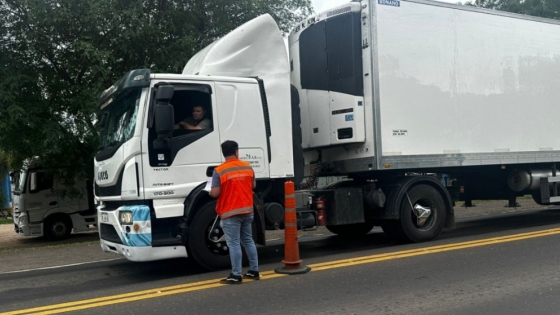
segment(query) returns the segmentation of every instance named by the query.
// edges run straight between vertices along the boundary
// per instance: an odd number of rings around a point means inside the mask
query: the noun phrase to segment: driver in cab
[[[206,118],[206,112],[203,107],[204,106],[199,105],[195,105],[192,112],[192,116],[188,117],[182,121],[181,121],[174,126],[175,130],[181,129],[192,130],[201,130],[208,129],[212,128],[212,123],[210,119]]]

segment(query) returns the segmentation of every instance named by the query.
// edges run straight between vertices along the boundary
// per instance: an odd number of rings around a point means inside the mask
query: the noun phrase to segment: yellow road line
[[[512,235],[501,237],[450,244],[415,249],[389,253],[379,254],[329,262],[307,265],[316,271],[336,268],[360,264],[369,263],[386,260],[402,258],[429,254],[462,249],[496,244],[546,236],[560,234],[560,228],[554,229]]]
[[[54,314],[129,302],[195,291],[220,287],[225,285],[219,283],[219,279],[214,279],[203,281],[140,291],[91,299],[45,306],[2,313],[0,315],[39,314]],[[497,244],[553,235],[560,234],[560,228],[546,230],[512,235],[501,237],[477,240],[473,241],[427,247],[402,251],[353,258],[308,265],[314,271],[319,271],[377,262],[396,259],[430,254],[463,249]],[[278,274],[273,271],[261,272],[261,280],[266,280],[286,276],[285,274]]]

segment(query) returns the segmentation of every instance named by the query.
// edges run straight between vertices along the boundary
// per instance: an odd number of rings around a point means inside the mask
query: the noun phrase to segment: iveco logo
[[[100,171],[102,172],[98,172],[98,181],[108,180],[108,172],[106,171]]]

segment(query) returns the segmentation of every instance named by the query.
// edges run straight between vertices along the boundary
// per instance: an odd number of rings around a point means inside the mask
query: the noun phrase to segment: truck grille
[[[100,234],[101,239],[111,242],[119,244],[123,244],[117,232],[113,226],[111,225],[105,224],[101,224],[100,227]]]
[[[95,191],[95,195],[99,197],[118,196],[122,195],[121,194],[122,188],[122,180],[124,171],[124,167],[123,169],[120,173],[117,181],[114,186],[100,187],[96,182],[94,187]]]

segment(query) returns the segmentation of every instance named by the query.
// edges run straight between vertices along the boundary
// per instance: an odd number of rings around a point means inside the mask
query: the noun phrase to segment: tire
[[[326,227],[330,232],[338,235],[342,237],[357,237],[365,235],[373,229],[374,225],[373,221],[366,221],[368,222],[354,224],[340,225],[327,225]]]
[[[536,190],[531,192],[532,200],[533,198],[534,202],[540,205],[544,205],[544,203],[542,203],[542,199],[541,195],[540,190]]]
[[[442,196],[437,189],[432,186],[424,184],[419,184],[411,188],[404,197],[400,205],[400,219],[395,226],[395,232],[399,239],[406,242],[421,242],[430,240],[438,236],[443,228],[446,218],[446,208],[444,200]],[[411,203],[415,209],[422,210],[418,206],[430,211],[425,213],[426,217],[419,217],[417,213],[411,207]],[[389,226],[388,234],[392,233]]]
[[[216,200],[204,205],[196,214],[190,226],[188,234],[188,247],[190,254],[199,265],[208,270],[212,271],[226,269],[231,266],[229,251],[224,238],[222,242],[216,243],[209,239],[209,234],[216,218],[216,214],[215,210],[216,204]],[[219,217],[213,228],[214,232],[210,234],[210,237],[221,238],[224,234],[219,224]]]
[[[52,241],[57,241],[65,239],[69,237],[71,233],[73,228],[71,219],[65,215],[57,215],[49,217],[45,220],[44,227],[44,234],[46,238]]]

